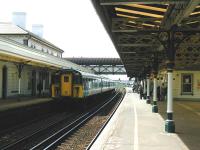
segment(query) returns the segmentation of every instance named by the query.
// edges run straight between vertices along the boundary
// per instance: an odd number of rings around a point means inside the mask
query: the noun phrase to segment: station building
[[[18,96],[28,96],[49,95],[50,91],[51,77],[52,73],[59,69],[64,68],[71,68],[87,72],[91,72],[91,71],[80,66],[65,60],[62,57],[63,50],[54,45],[43,38],[23,28],[12,23],[0,23],[0,99],[4,99],[11,98]]]

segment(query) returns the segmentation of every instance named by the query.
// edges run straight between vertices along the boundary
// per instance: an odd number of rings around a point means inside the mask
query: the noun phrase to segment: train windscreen
[[[60,83],[60,76],[58,75],[53,75],[52,78],[52,83],[55,84],[56,84]]]
[[[80,74],[75,74],[73,78],[73,83],[76,84],[82,84],[82,78]]]

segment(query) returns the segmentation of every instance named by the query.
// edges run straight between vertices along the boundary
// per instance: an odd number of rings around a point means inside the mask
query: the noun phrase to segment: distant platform
[[[9,110],[16,109],[18,108],[31,106],[40,104],[45,103],[46,103],[53,100],[52,98],[21,98],[19,101],[16,97],[16,99],[12,99],[0,100],[0,112],[6,111]]]
[[[199,150],[200,144],[200,102],[178,101],[174,102],[175,112],[174,110],[176,129],[177,133],[173,134],[165,133],[164,129],[166,114],[166,102],[159,102],[159,113],[152,113],[152,107],[150,104],[146,104],[146,101],[139,99],[139,94],[132,93],[131,89],[127,89],[127,93],[123,101],[119,107],[115,114],[92,147],[91,150],[189,150]]]

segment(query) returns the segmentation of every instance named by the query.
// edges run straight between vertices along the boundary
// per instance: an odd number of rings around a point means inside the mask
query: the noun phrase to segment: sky
[[[88,0],[71,1],[67,0],[0,0],[1,5],[0,14],[0,22],[12,22],[12,12],[16,11],[23,12],[27,12],[27,23],[26,28],[31,31],[31,24],[44,24],[44,38],[51,42],[65,51],[63,56],[66,57],[119,57],[110,39],[94,9],[92,3]]]
[[[109,37],[98,16],[90,0],[81,0],[77,1],[73,0],[69,1],[70,0],[0,0],[1,7],[0,12],[0,22],[12,22],[12,12],[26,12],[26,29],[31,30],[32,24],[43,24],[44,28],[44,32],[43,37],[57,46],[61,48],[64,52],[63,57],[102,57],[106,58],[113,57],[119,57],[117,52],[114,47],[114,46]],[[128,79],[124,76],[115,76],[114,79]]]

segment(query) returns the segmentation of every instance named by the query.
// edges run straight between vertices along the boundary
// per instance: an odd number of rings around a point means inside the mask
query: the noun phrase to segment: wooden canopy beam
[[[162,22],[162,25],[161,26],[166,29],[170,29],[173,25],[177,25],[181,24],[181,23],[185,18],[189,17],[189,15],[193,12],[196,7],[200,2],[200,0],[188,0],[184,3],[178,3],[174,5],[170,5]]]

